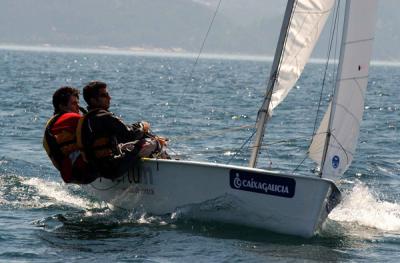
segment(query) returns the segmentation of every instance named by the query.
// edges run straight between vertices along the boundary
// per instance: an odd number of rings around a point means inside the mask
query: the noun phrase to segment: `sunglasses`
[[[103,93],[99,94],[99,97],[106,98],[110,97],[109,93],[107,92],[105,93]]]

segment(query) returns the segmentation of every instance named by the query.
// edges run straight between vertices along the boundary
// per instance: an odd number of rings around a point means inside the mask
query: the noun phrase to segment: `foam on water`
[[[123,210],[112,210],[107,206],[105,205],[101,208],[85,210],[82,214],[81,212],[76,213],[64,214],[59,221],[59,215],[48,217],[39,222],[43,225],[47,225],[47,221],[48,222],[54,221],[54,217],[58,221],[71,223],[75,222],[79,222],[78,224],[86,223],[92,225],[115,225],[113,226],[120,225],[118,226],[127,225],[138,225],[161,226],[165,226],[169,225],[175,221],[171,219],[167,216],[158,216],[150,215],[144,212],[131,211]]]
[[[168,223],[164,218],[160,216],[148,215],[145,213],[138,215],[134,213],[131,213],[129,217],[129,220],[138,224],[151,224],[164,225],[168,225]]]
[[[330,219],[340,222],[355,223],[362,226],[369,227],[385,231],[396,232],[400,232],[400,204],[381,200],[376,195],[376,194],[365,185],[358,181],[357,183],[347,195],[344,195],[344,200],[332,212],[329,216]]]
[[[28,186],[33,187],[37,191],[37,195],[46,197],[50,199],[49,203],[57,203],[66,204],[66,205],[85,209],[94,208],[99,205],[85,198],[77,196],[68,191],[68,189],[64,184],[57,182],[48,181],[38,178],[30,178],[28,179],[23,179],[21,183]]]
[[[33,189],[20,184],[24,177],[13,174],[8,174],[6,175],[0,175],[0,204],[1,206],[17,208],[39,208],[48,207],[52,204],[45,200],[42,199],[34,193]]]
[[[7,203],[6,198],[5,200],[2,192],[0,192],[0,205],[5,204]],[[1,181],[0,179],[0,183],[1,185]]]

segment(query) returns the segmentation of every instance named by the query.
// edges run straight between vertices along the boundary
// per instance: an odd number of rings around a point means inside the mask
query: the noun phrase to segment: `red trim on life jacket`
[[[66,113],[61,115],[51,128],[51,132],[55,135],[59,133],[64,130],[75,134],[79,119],[83,116],[77,113]]]
[[[48,154],[53,163],[60,172],[63,180],[67,183],[75,182],[77,178],[74,178],[74,172],[73,172],[75,165],[69,157],[69,154],[77,150],[78,150],[75,133],[78,123],[82,116],[76,113],[65,113],[60,116],[56,116],[51,119],[48,123],[46,129],[48,137],[49,135],[53,143],[48,143],[46,135],[45,136],[45,147]],[[82,160],[79,161],[79,166],[83,167]],[[56,159],[55,153],[59,153],[58,154]],[[54,119],[56,121],[51,121]],[[82,158],[80,157],[77,158],[80,159]]]

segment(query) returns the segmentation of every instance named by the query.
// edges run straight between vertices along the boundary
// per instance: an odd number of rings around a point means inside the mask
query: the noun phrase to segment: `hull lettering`
[[[234,169],[230,171],[230,185],[233,189],[246,191],[278,196],[289,198],[293,197],[295,193],[295,189],[296,181],[292,178],[286,178],[286,177],[270,175],[258,173],[253,173],[245,171],[235,170]]]

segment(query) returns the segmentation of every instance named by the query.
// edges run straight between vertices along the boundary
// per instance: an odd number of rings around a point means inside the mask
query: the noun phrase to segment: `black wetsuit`
[[[78,127],[78,140],[81,145],[85,157],[89,164],[95,168],[102,177],[113,179],[121,175],[137,158],[137,154],[140,148],[139,144],[134,149],[122,150],[118,147],[118,144],[142,140],[147,136],[142,127],[141,123],[137,123],[130,125],[126,125],[117,117],[112,113],[108,111],[100,109],[94,109],[87,113]]]

